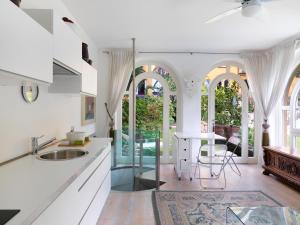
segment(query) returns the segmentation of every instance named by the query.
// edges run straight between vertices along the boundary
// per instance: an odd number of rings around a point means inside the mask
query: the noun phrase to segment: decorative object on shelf
[[[67,17],[63,17],[62,19],[64,22],[71,23],[73,24],[74,22]]]
[[[28,83],[24,83],[21,87],[21,93],[24,100],[28,103],[32,103],[36,101],[39,95],[39,89],[38,85],[34,84],[30,82],[26,82]]]
[[[86,61],[87,63],[89,60],[89,55],[88,48],[88,44],[87,44],[83,42],[82,45],[82,59]]]
[[[108,109],[108,107],[107,103],[105,103],[105,107],[108,115],[110,119],[109,126],[109,137],[112,138],[113,141],[111,142],[114,143],[115,134],[114,125],[114,120],[110,113]]]
[[[200,90],[201,85],[201,81],[193,79],[184,79],[185,87],[185,89],[188,95],[191,97],[196,93],[199,88]]]
[[[13,2],[16,6],[20,7],[21,1],[22,0],[11,0],[11,2]]]
[[[96,98],[91,96],[83,95],[81,97],[81,119],[82,125],[84,125],[91,124],[96,122]]]

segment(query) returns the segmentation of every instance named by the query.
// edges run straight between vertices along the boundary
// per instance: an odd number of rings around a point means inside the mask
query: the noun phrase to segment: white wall
[[[30,151],[30,137],[35,136],[46,135],[45,139],[55,136],[60,139],[65,137],[65,133],[69,131],[72,125],[78,130],[86,131],[88,135],[95,133],[96,128],[95,124],[85,126],[81,127],[81,97],[79,93],[75,95],[55,94],[48,93],[48,87],[40,84],[40,95],[36,103],[30,104],[24,102],[21,95],[19,86],[0,86],[0,100],[1,104],[0,117],[0,140],[1,144],[0,155],[0,162],[2,162]],[[70,17],[75,23],[73,29],[84,42],[88,43],[90,56],[93,61],[93,66],[98,69],[98,52],[97,47],[80,26],[65,6],[60,0],[26,0],[21,3],[21,8],[36,8],[53,9],[62,16]],[[99,89],[99,96],[104,92]],[[98,76],[102,73],[98,70]]]
[[[1,139],[0,162],[12,158],[30,151],[30,137],[35,136],[46,135],[45,139],[54,136],[61,139],[65,137],[65,133],[70,130],[70,127],[74,125],[78,130],[86,131],[89,134],[93,134],[95,130],[94,125],[92,125],[81,127],[81,100],[80,95],[49,94],[46,86],[40,86],[40,93],[39,97],[35,103],[31,104],[26,103],[22,98],[19,86],[0,86],[0,101],[2,106],[0,112],[0,135]]]

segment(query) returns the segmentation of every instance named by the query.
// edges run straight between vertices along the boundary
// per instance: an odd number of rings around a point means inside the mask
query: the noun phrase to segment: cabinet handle
[[[185,152],[187,149],[184,149]]]
[[[184,159],[184,161],[187,161],[187,159]]]

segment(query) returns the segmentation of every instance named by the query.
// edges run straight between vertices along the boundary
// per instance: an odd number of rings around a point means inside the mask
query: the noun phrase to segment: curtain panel
[[[133,53],[132,50],[128,49],[113,49],[111,50],[110,51],[110,74],[109,89],[109,93],[107,101],[107,106],[109,113],[113,116],[114,116],[126,90],[130,77],[132,70],[133,57]]]
[[[264,122],[263,126],[265,135],[267,134],[267,130],[269,126],[267,123],[268,119],[274,108],[278,102],[283,96],[285,88],[289,79],[290,70],[294,59],[295,53],[295,42],[294,42],[283,45],[277,46],[276,47],[266,51],[254,52],[245,52],[240,54],[244,62],[245,68],[247,72],[247,77],[250,88],[256,105],[256,109],[260,110],[264,117]],[[268,135],[264,136],[263,134],[263,145],[268,144]]]

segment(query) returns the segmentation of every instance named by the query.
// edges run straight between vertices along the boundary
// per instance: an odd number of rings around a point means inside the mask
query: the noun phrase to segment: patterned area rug
[[[188,192],[182,191],[153,191],[153,207],[157,225],[226,225],[226,207],[244,207],[267,206],[280,206],[280,204],[262,192],[258,191],[213,191],[192,191]]]

